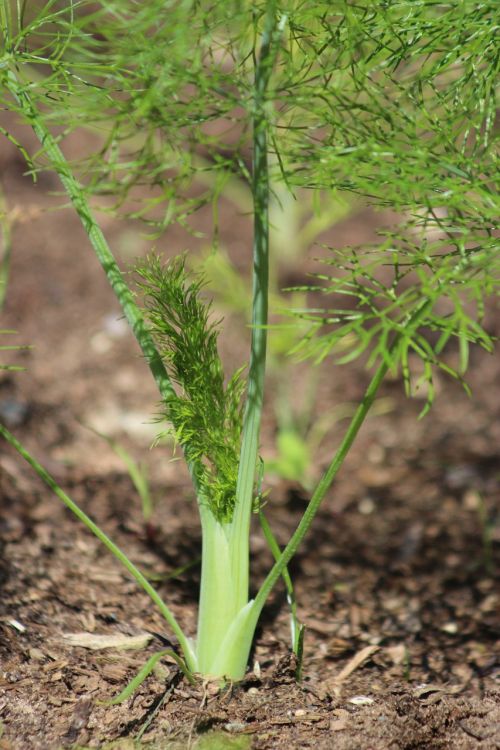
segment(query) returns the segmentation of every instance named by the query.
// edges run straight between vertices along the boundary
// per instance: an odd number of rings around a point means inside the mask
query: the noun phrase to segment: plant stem
[[[253,301],[251,351],[247,395],[246,399],[235,507],[230,530],[231,557],[235,584],[242,596],[241,607],[248,600],[249,561],[249,534],[255,475],[257,461],[264,390],[267,338],[269,267],[269,177],[267,146],[268,119],[266,113],[267,92],[274,58],[273,42],[277,31],[281,30],[283,22],[277,23],[275,10],[276,2],[269,2],[259,57],[255,67],[253,123],[253,162],[252,191],[254,210],[253,268]]]
[[[253,603],[248,601],[249,585],[249,536],[264,390],[267,336],[269,272],[269,174],[267,148],[268,117],[266,111],[267,92],[276,52],[276,36],[281,33],[285,20],[276,21],[275,2],[270,2],[268,8],[259,56],[255,68],[253,115],[253,159],[252,192],[254,213],[252,334],[248,386],[245,408],[235,506],[231,523],[224,525],[209,517],[201,505],[200,510],[203,531],[202,564],[202,576],[196,652],[200,669],[210,675],[241,679],[244,674],[256,624]]]
[[[389,350],[385,355],[372,378],[358,407],[352,418],[342,441],[334,456],[330,465],[319,481],[299,524],[279,558],[267,576],[260,588],[253,605],[258,617],[272,589],[294,555],[312,523],[320,505],[343,463],[374,401],[379,388],[392,364],[392,356],[404,338],[411,337],[412,332],[417,328],[421,319],[439,296],[439,290],[429,298],[424,298],[420,305],[408,319],[402,323],[401,327]]]
[[[73,175],[70,167],[57,142],[45,125],[42,118],[25,89],[10,69],[4,77],[5,85],[18,103],[43,147],[44,152],[50,160],[52,167],[59,177],[79,217],[92,245],[96,255],[121,306],[127,320],[148,364],[161,395],[165,402],[175,396],[175,390],[153,341],[144,323],[144,319],[126,283],[103,233],[95,218],[81,186]],[[198,495],[198,477],[201,470],[197,462],[192,460],[186,452],[186,458],[195,489]]]
[[[330,487],[354,441],[358,432],[374,402],[377,392],[389,368],[389,364],[384,359],[377,369],[352,419],[341,443],[331,463],[319,482],[303,515],[294,533],[277,561],[267,576],[260,588],[253,605],[259,612],[262,608],[272,589],[290,561],[308,530],[326,493]]]
[[[5,198],[2,184],[0,182],[0,237],[2,241],[2,246],[0,250],[0,311],[2,310],[5,302],[10,269],[12,242],[11,220],[8,214],[8,207]]]
[[[287,593],[287,599],[290,609],[291,646],[294,654],[298,655],[299,648],[301,637],[304,627],[299,621],[297,617],[297,603],[292,581],[287,567],[285,567],[282,572],[283,579]],[[262,531],[274,558],[277,563],[280,559],[281,555],[281,549],[265,516],[264,512],[260,509],[259,516]]]
[[[349,450],[375,399],[378,389],[390,366],[389,361],[383,360],[372,379],[358,408],[350,423],[345,435],[329,467],[321,479],[297,528],[275,564],[264,581],[255,599],[241,609],[238,618],[235,618],[222,645],[218,650],[217,657],[211,672],[216,676],[228,676],[234,679],[241,679],[244,674],[246,662],[256,626],[263,607],[272,589],[285,570],[288,563],[295,553],[311,525],[320,505],[340,468]]]
[[[121,563],[149,596],[158,607],[160,611],[176,636],[182,649],[184,656],[191,671],[197,671],[196,661],[190,644],[173,614],[154,588],[140,571],[121,550],[79,507],[59,486],[53,478],[7,429],[0,422],[0,433],[31,466],[38,475],[72,512],[106,547]]]
[[[227,526],[220,523],[214,516],[209,508],[200,504],[200,514],[202,529],[202,560],[196,650],[196,656],[199,671],[206,675],[237,677],[231,672],[227,650],[224,655],[226,659],[223,674],[218,674],[214,669],[214,665],[220,657],[220,647],[242,607],[241,602],[247,603],[246,599],[236,586],[233,578],[230,554],[230,546],[227,534]]]

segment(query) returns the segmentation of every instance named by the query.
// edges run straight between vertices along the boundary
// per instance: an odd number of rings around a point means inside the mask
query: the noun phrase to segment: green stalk
[[[297,550],[312,523],[321,503],[332,484],[348,453],[374,401],[379,388],[392,364],[392,355],[399,345],[402,339],[416,329],[421,319],[439,296],[439,288],[431,298],[424,299],[418,308],[407,320],[402,323],[400,331],[390,347],[389,351],[384,357],[372,378],[358,407],[352,418],[344,437],[328,468],[319,481],[306,509],[296,529],[282,553],[262,584],[255,598],[253,606],[258,618],[271,591]]]
[[[38,475],[72,512],[104,545],[121,563],[149,596],[156,605],[177,638],[182,650],[188,666],[191,671],[197,671],[197,663],[190,641],[185,635],[173,614],[154,588],[139,570],[122,551],[71,499],[59,486],[53,478],[7,429],[0,422],[0,435],[5,438],[35,471]]]
[[[310,527],[319,507],[345,459],[375,399],[378,390],[389,368],[389,364],[384,360],[379,366],[372,379],[351,421],[343,439],[331,463],[319,482],[303,515],[293,535],[261,586],[254,602],[254,608],[260,613],[272,589],[289,563]]]
[[[220,675],[213,669],[221,645],[232,623],[246,600],[241,605],[239,591],[235,585],[230,556],[230,548],[227,532],[228,526],[220,523],[205,504],[200,503],[199,507],[202,530],[202,558],[196,650],[199,671],[206,675],[235,677],[230,673],[228,666]]]
[[[144,319],[126,283],[103,233],[95,218],[81,186],[74,177],[70,167],[57,142],[45,125],[42,117],[35,107],[29,95],[12,71],[8,70],[3,79],[7,88],[20,106],[24,115],[38,138],[54,170],[58,175],[79,217],[92,245],[96,255],[121,306],[127,320],[148,364],[161,395],[165,402],[172,398],[175,394],[174,388],[153,341],[144,323]],[[186,458],[195,489],[198,490],[199,465],[186,454]]]
[[[267,137],[268,123],[266,112],[267,92],[277,48],[276,38],[284,26],[284,17],[278,24],[275,11],[276,5],[273,1],[268,8],[259,56],[255,68],[253,122],[253,162],[252,191],[254,210],[252,331],[248,387],[245,408],[235,506],[231,524],[223,525],[216,521],[201,503],[200,510],[203,534],[202,566],[197,644],[197,656],[200,670],[204,673],[238,680],[244,676],[257,619],[248,598],[249,582],[249,536],[264,390],[267,336],[269,271],[269,202],[270,198]]]
[[[299,621],[297,617],[297,603],[292,580],[286,566],[281,573],[287,593],[287,599],[290,609],[291,646],[294,654],[298,656],[300,645],[301,635],[303,635],[304,627]],[[280,559],[282,551],[276,539],[264,513],[261,508],[259,512],[259,518],[262,531],[272,554],[277,563]]]
[[[248,601],[249,563],[249,536],[255,474],[258,454],[260,429],[264,392],[267,338],[269,270],[269,180],[267,136],[268,124],[266,113],[267,92],[275,56],[273,46],[276,34],[283,28],[284,19],[278,24],[275,11],[276,3],[269,4],[259,57],[255,70],[255,89],[253,119],[253,167],[252,190],[254,209],[253,270],[253,301],[251,351],[247,395],[246,399],[235,507],[230,530],[231,559],[235,585],[239,591],[241,607]]]
[[[3,187],[0,182],[0,215],[0,236],[2,240],[2,245],[0,259],[0,312],[4,306],[9,276],[12,245],[12,239],[11,222],[8,215],[8,209],[4,194]]]

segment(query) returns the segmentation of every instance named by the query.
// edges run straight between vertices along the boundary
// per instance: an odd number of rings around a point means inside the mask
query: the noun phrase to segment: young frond
[[[410,373],[411,363],[420,360],[423,364],[422,379],[431,387],[433,370],[437,367],[462,380],[467,368],[469,344],[477,344],[491,352],[495,340],[482,325],[485,297],[500,295],[500,258],[497,241],[489,231],[461,233],[459,222],[447,236],[433,240],[420,231],[417,236],[413,223],[387,234],[385,242],[375,247],[334,250],[325,263],[334,268],[333,272],[319,275],[320,284],[313,287],[314,292],[333,297],[337,306],[295,312],[311,323],[310,332],[297,349],[301,354],[320,360],[332,353],[340,364],[349,362],[366,352],[371,353],[367,363],[371,366],[383,360],[393,369],[401,369],[408,394],[415,379]],[[454,368],[442,357],[446,345],[452,337],[459,341],[459,364]]]
[[[211,321],[211,304],[202,300],[203,277],[188,278],[183,257],[177,257],[164,266],[154,254],[136,270],[142,279],[139,286],[144,299],[145,311],[155,343],[172,380],[178,387],[177,393],[164,403],[166,420],[170,423],[173,436],[186,452],[190,460],[198,462],[203,467],[198,478],[203,496],[201,500],[208,503],[214,515],[221,521],[229,521],[234,507],[242,421],[242,394],[245,383],[240,368],[224,385],[224,374],[217,348],[220,321]]]

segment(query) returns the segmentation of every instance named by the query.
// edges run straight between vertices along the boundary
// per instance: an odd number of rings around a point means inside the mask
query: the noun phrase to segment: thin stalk
[[[319,507],[339,470],[357,435],[375,399],[378,390],[389,368],[389,364],[384,360],[379,366],[372,379],[352,419],[341,443],[331,463],[319,482],[303,515],[293,535],[261,586],[254,602],[255,610],[261,611],[273,587],[296,552],[305,535],[310,527]]]
[[[156,605],[176,636],[182,649],[184,656],[191,671],[197,671],[196,661],[189,641],[185,635],[173,614],[154,588],[140,571],[121,550],[79,507],[60,487],[53,478],[7,429],[0,422],[0,433],[27,462],[35,471],[38,475],[72,512],[106,547],[121,563],[149,596]]]
[[[248,602],[249,584],[249,534],[264,391],[267,336],[269,272],[269,200],[270,196],[267,145],[268,120],[266,113],[267,92],[274,60],[276,33],[280,33],[284,20],[278,24],[275,15],[275,2],[269,4],[259,56],[255,66],[253,121],[253,157],[252,194],[254,211],[252,332],[248,388],[246,399],[235,506],[231,523],[223,527],[200,508],[203,534],[202,561],[202,575],[196,653],[200,670],[209,674],[239,679],[244,675],[256,623],[252,602]]]
[[[253,303],[251,349],[247,395],[246,399],[235,507],[230,530],[231,557],[235,585],[241,595],[241,607],[246,603],[248,596],[249,564],[249,534],[255,475],[258,453],[261,418],[263,402],[267,340],[269,270],[269,204],[270,198],[267,137],[268,123],[266,112],[267,93],[275,55],[274,44],[277,31],[281,32],[284,22],[283,18],[279,24],[276,18],[276,3],[270,1],[258,60],[255,67],[253,125],[253,161],[252,190],[254,209],[253,260]]]
[[[297,603],[293,586],[292,580],[287,567],[285,567],[281,574],[284,582],[287,593],[287,599],[290,609],[290,619],[291,643],[294,654],[298,656],[299,648],[302,634],[304,630],[304,626],[299,621],[297,615]],[[280,561],[281,553],[281,549],[263,511],[259,510],[259,518],[262,530],[269,547],[276,562]]]
[[[241,679],[244,673],[256,623],[251,610],[253,604],[248,602],[249,577],[249,532],[264,390],[267,336],[269,272],[269,173],[267,155],[267,135],[266,96],[273,63],[273,43],[278,26],[275,16],[275,3],[270,3],[268,9],[259,57],[255,67],[253,123],[253,158],[252,191],[254,218],[253,263],[253,299],[250,365],[242,437],[235,507],[231,523],[224,527],[200,506],[203,535],[200,599],[196,653],[200,670],[213,675]]]
[[[343,463],[374,401],[379,388],[392,364],[392,355],[405,336],[410,336],[410,332],[416,329],[421,319],[439,296],[439,288],[432,297],[423,300],[421,304],[402,326],[400,331],[393,342],[387,355],[382,360],[371,380],[360,403],[353,416],[342,441],[334,456],[330,465],[319,481],[308,505],[296,529],[282,553],[262,584],[254,600],[253,607],[259,616],[269,594],[295,553],[312,523],[320,505]]]
[[[2,246],[0,252],[0,312],[4,306],[9,276],[12,246],[12,232],[11,221],[8,214],[8,207],[5,198],[3,187],[0,182],[0,234],[2,241]]]
[[[143,317],[126,283],[103,233],[95,218],[81,186],[75,178],[68,163],[57,142],[45,125],[42,117],[33,103],[29,95],[12,70],[8,70],[4,78],[5,85],[18,103],[40,142],[54,170],[58,175],[77,213],[88,236],[97,257],[120,304],[133,333],[142,351],[162,397],[166,402],[176,394],[174,388],[151,336],[146,328]],[[186,458],[195,489],[198,495],[198,478],[201,468],[197,461],[192,461],[187,451]]]

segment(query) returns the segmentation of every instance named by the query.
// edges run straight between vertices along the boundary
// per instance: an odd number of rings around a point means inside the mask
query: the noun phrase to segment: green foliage
[[[225,732],[208,732],[197,740],[193,746],[193,750],[250,750],[252,743],[252,737],[247,735],[235,736]]]
[[[383,360],[393,369],[401,368],[408,395],[421,384],[426,383],[428,396],[426,410],[434,400],[433,371],[438,368],[462,380],[467,368],[469,344],[478,344],[489,351],[493,349],[494,339],[482,325],[485,296],[500,292],[500,258],[497,239],[493,236],[492,228],[480,228],[476,236],[472,227],[467,234],[447,220],[445,228],[439,220],[434,226],[439,226],[437,240],[429,236],[429,223],[412,236],[413,225],[409,226],[406,238],[399,233],[388,233],[388,239],[378,247],[332,251],[333,259],[325,261],[333,270],[321,277],[324,283],[315,289],[339,302],[338,306],[300,312],[299,316],[313,322],[310,331],[295,349],[319,361],[334,351],[338,363],[348,363],[366,351],[370,353],[368,364]],[[453,336],[459,340],[460,357],[457,365],[453,367],[445,353],[445,346]],[[342,343],[342,355],[337,354]]]
[[[496,3],[471,0],[438,3],[428,0],[369,4],[344,0],[311,4],[295,0],[281,0],[275,10],[286,19],[264,109],[270,136],[273,225],[280,227],[280,211],[299,190],[310,189],[321,203],[321,191],[339,196],[348,192],[362,195],[375,205],[398,211],[402,218],[377,247],[335,250],[322,290],[335,296],[333,304],[307,314],[319,339],[310,335],[302,351],[320,360],[342,340],[350,346],[345,362],[370,349],[373,362],[388,356],[395,333],[400,341],[390,356],[392,366],[402,368],[408,393],[412,391],[411,353],[422,361],[431,403],[433,369],[438,366],[463,376],[470,342],[491,348],[491,340],[481,324],[484,297],[498,290],[498,257],[496,236],[498,168],[494,125],[498,74]],[[215,203],[238,180],[252,188],[248,165],[254,100],[255,39],[263,25],[268,3],[231,0],[211,6],[190,0],[178,3],[155,0],[139,6],[130,0],[97,4],[84,1],[67,4],[38,3],[38,12],[3,3],[4,69],[15,60],[20,76],[29,76],[30,97],[50,107],[44,116],[70,130],[89,120],[103,134],[103,145],[79,170],[87,191],[110,193],[121,207],[131,197],[126,210],[159,230],[175,218],[185,224],[190,213],[205,202]],[[458,336],[462,362],[452,369],[442,355],[448,339]],[[420,300],[429,299],[424,312],[410,331],[405,325]],[[142,195],[139,207],[134,187],[147,184],[155,190]],[[281,241],[290,244],[285,226]]]
[[[277,14],[286,14],[287,22],[269,92],[267,116],[275,127],[272,138],[273,171],[291,187],[339,188],[369,196],[374,202],[400,209],[421,205],[440,208],[443,198],[470,217],[470,187],[481,191],[483,208],[493,211],[488,173],[495,112],[495,82],[498,69],[496,3],[471,0],[438,3],[428,0],[369,4],[344,0],[311,4],[297,0],[276,2]],[[88,166],[89,188],[124,197],[136,184],[154,184],[158,191],[137,214],[159,224],[177,215],[182,221],[194,207],[218,194],[232,173],[249,180],[247,149],[251,143],[250,118],[254,104],[253,73],[255,38],[263,24],[268,3],[232,0],[210,5],[189,0],[170,2],[155,0],[142,4],[126,0],[96,4],[85,0],[64,4],[52,2],[38,4],[39,13],[12,10],[10,22],[4,9],[4,66],[11,60],[30,76],[30,93],[37,101],[52,103],[46,117],[68,128],[80,127],[82,117],[100,127],[107,141]],[[210,170],[219,177],[206,194],[187,197],[186,190],[200,154],[210,155],[201,171]],[[168,204],[159,220],[152,218],[150,209]]]
[[[489,147],[494,128],[496,74],[498,69],[496,3],[467,1],[437,3],[432,0],[417,2],[399,1],[374,5],[354,2],[299,4],[289,21],[291,39],[283,65],[289,74],[286,86],[288,122],[284,130],[285,152],[288,157],[288,179],[297,184],[336,186],[370,196],[373,201],[396,208],[413,208],[416,203],[440,207],[444,192],[453,191],[452,204],[466,210],[471,183],[487,195],[492,193],[482,167],[490,163]],[[298,47],[301,51],[299,66],[294,52]]]
[[[214,4],[190,0],[116,0],[26,3],[0,2],[2,105],[18,112],[32,125],[42,147],[28,169],[50,168],[58,173],[148,361],[160,391],[165,416],[185,454],[199,500],[203,536],[200,608],[197,643],[187,638],[163,600],[124,554],[88,519],[0,424],[0,432],[125,566],[156,603],[179,640],[190,670],[238,679],[243,676],[256,624],[268,595],[299,546],[367,416],[388,370],[400,368],[410,392],[418,359],[431,404],[436,366],[462,379],[471,342],[491,350],[494,341],[482,323],[485,298],[499,292],[497,171],[495,144],[498,17],[494,0],[359,2],[355,0],[257,0],[227,0]],[[276,561],[253,600],[248,600],[248,538],[254,496],[266,357],[269,262],[269,210],[299,199],[305,189],[313,192],[312,206],[342,193],[361,195],[379,209],[391,208],[396,218],[378,246],[333,250],[313,292],[333,296],[333,302],[297,312],[310,333],[294,348],[321,361],[331,351],[341,362],[365,355],[375,372],[326,471],[318,483],[297,528],[282,552],[273,542]],[[91,210],[91,197],[104,192],[114,197],[113,207],[148,224],[158,234],[174,219],[189,228],[189,214],[209,202],[216,218],[219,196],[238,179],[249,186],[254,220],[252,329],[247,396],[242,420],[243,378],[238,370],[226,386],[217,348],[218,326],[201,296],[203,280],[187,278],[182,258],[164,267],[153,255],[139,269],[148,330]],[[93,128],[101,146],[79,164],[69,165],[57,141],[83,123]],[[452,368],[444,349],[451,338],[459,339],[460,362]],[[319,220],[303,234],[312,240],[323,225]],[[299,468],[297,446],[287,445],[288,455],[295,453],[293,472]],[[63,129],[57,139],[50,130],[53,124]],[[294,648],[300,652],[300,638],[294,636]]]
[[[217,346],[219,323],[210,321],[210,304],[203,301],[200,295],[203,284],[203,277],[187,278],[184,258],[177,258],[163,267],[157,257],[151,256],[137,270],[142,280],[140,286],[152,335],[172,381],[180,388],[164,401],[165,417],[172,426],[171,433],[189,457],[203,467],[198,479],[202,497],[219,521],[230,521],[234,509],[242,423],[242,393],[245,385],[241,369],[235,372],[226,386]]]
[[[175,2],[159,0],[138,4],[132,0],[96,4],[85,0],[61,5],[53,1],[39,5],[39,13],[31,14],[3,10],[4,66],[15,60],[21,77],[26,76],[33,102],[41,106],[51,99],[45,120],[63,126],[68,133],[84,121],[98,127],[104,142],[98,153],[91,154],[79,171],[89,192],[112,195],[120,206],[138,185],[155,185],[155,194],[146,196],[133,215],[156,227],[163,227],[174,217],[183,223],[189,214],[221,188],[233,170],[250,178],[241,150],[252,139],[248,119],[254,103],[252,47],[266,14],[266,3],[257,3],[251,13],[244,3],[232,2],[207,6],[191,0]],[[209,152],[211,169],[221,176],[210,190],[198,196],[186,195],[200,155]],[[237,139],[234,156],[222,157],[217,148],[229,138]],[[227,117],[223,134],[212,134],[213,123]],[[244,107],[237,116],[236,108]]]
[[[332,302],[298,314],[313,323],[307,338],[295,348],[319,361],[332,351],[340,362],[348,362],[368,351],[370,366],[384,360],[393,369],[401,368],[408,394],[424,382],[428,390],[427,410],[434,398],[433,373],[436,366],[461,379],[467,368],[469,343],[476,343],[491,351],[493,340],[482,324],[485,298],[499,292],[500,260],[496,230],[499,215],[497,141],[494,129],[499,60],[495,37],[497,28],[494,4],[463,1],[458,3],[400,2],[370,6],[354,3],[334,3],[339,14],[334,23],[315,6],[316,27],[301,25],[299,46],[315,61],[306,82],[294,75],[290,87],[289,112],[294,115],[285,131],[282,157],[290,184],[335,187],[365,195],[374,204],[401,212],[400,224],[384,232],[379,246],[333,250],[320,284],[312,289],[332,297]],[[446,345],[453,336],[459,340],[460,362],[453,368],[444,354]],[[299,130],[290,127],[300,109],[303,115]],[[293,32],[297,17],[292,15],[289,26]],[[318,106],[304,107],[315,96]],[[338,344],[349,350],[338,357]]]
[[[0,312],[4,306],[9,276],[12,245],[12,230],[13,220],[9,213],[2,184],[0,183],[0,281]]]
[[[266,461],[267,470],[280,476],[287,480],[301,482],[306,484],[307,473],[310,467],[311,458],[307,442],[296,429],[283,427],[279,432],[276,439],[277,459]]]

